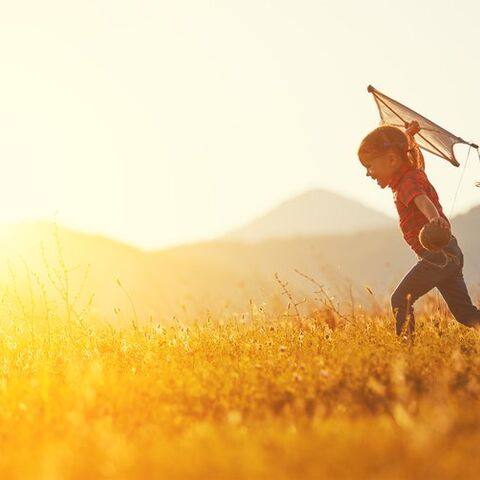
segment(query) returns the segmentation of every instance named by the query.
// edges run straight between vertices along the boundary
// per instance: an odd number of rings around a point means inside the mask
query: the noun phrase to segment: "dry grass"
[[[252,308],[250,315],[241,319],[209,322],[187,327],[179,325],[167,328],[152,325],[120,330],[104,327],[94,329],[81,322],[66,324],[56,317],[32,319],[3,316],[0,340],[0,478],[80,479],[89,478],[299,478],[476,478],[480,469],[478,450],[480,443],[480,334],[462,327],[430,308],[418,317],[416,346],[410,347],[395,338],[390,313],[374,317],[365,314],[337,322],[327,310],[303,318],[303,324]]]

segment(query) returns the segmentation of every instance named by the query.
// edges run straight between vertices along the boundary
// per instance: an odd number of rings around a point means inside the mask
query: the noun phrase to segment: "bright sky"
[[[366,88],[369,83],[467,140],[480,142],[478,111],[480,106],[478,38],[479,3],[475,1],[379,1],[263,0],[128,0],[42,0],[0,0],[0,152],[3,168],[0,180],[0,223],[28,219],[51,219],[80,230],[99,233],[149,249],[212,238],[247,222],[285,200],[312,188],[326,188],[395,216],[390,193],[366,178],[355,154],[361,138],[378,124],[377,108]],[[463,170],[433,157],[427,157],[427,169],[448,214]],[[463,212],[480,202],[480,190],[473,185],[480,177],[480,164],[473,150],[456,200],[454,213]],[[468,146],[456,149],[458,160],[464,165]]]

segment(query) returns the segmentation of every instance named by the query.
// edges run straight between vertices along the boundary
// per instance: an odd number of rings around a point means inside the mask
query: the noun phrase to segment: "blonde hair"
[[[385,125],[377,128],[368,134],[362,141],[358,150],[358,156],[360,161],[369,157],[382,155],[390,151],[394,151],[403,159],[411,164],[415,168],[424,170],[424,160],[421,152],[412,135],[404,132],[398,128]]]

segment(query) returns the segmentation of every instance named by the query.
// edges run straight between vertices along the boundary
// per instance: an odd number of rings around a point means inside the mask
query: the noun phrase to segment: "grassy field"
[[[409,478],[477,478],[480,470],[480,334],[464,328],[434,309],[433,303],[418,314],[415,346],[400,341],[393,335],[393,323],[388,311],[375,316],[363,312],[341,320],[325,309],[299,319],[267,314],[256,309],[236,319],[213,319],[196,325],[163,327],[153,324],[117,330],[107,326],[90,327],[78,322],[65,323],[61,318],[13,318],[3,314],[0,339],[0,478],[82,479],[89,478],[280,478]]]

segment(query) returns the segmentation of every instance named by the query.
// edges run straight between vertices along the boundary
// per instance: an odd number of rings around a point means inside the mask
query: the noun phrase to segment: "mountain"
[[[404,242],[397,227],[363,231],[348,234],[303,236],[273,239],[251,243],[221,240],[180,246],[154,252],[145,252],[107,238],[77,232],[48,224],[27,223],[0,228],[0,318],[13,318],[25,311],[38,311],[42,305],[54,305],[63,310],[66,291],[79,312],[94,297],[88,316],[119,325],[127,323],[133,318],[167,324],[175,318],[186,321],[203,320],[211,316],[217,318],[229,317],[252,311],[250,301],[270,312],[278,312],[289,302],[274,274],[286,283],[295,300],[308,299],[301,308],[321,304],[327,294],[344,310],[349,308],[352,300],[357,307],[369,308],[373,305],[388,304],[389,297],[395,286],[417,259]],[[480,253],[478,235],[480,206],[452,220],[453,230],[465,254],[465,278],[475,301],[480,290]],[[20,303],[22,307],[15,313],[12,306]],[[319,284],[324,292],[319,294]]]
[[[331,192],[316,189],[307,192],[284,202],[264,215],[222,237],[221,240],[259,241],[274,238],[281,238],[303,236],[311,236],[354,233],[354,232],[394,226],[394,220],[379,212],[364,206],[360,203],[343,197]]]
[[[268,289],[263,288],[264,276],[252,270],[241,260],[249,255],[243,247],[231,249],[221,244],[212,244],[206,249],[187,248],[185,252],[170,251],[146,252],[102,236],[90,235],[52,224],[25,222],[0,228],[0,317],[14,318],[30,311],[41,312],[45,305],[56,306],[61,317],[65,316],[66,298],[79,314],[93,300],[88,310],[89,318],[121,325],[129,322],[136,317],[141,321],[152,321],[167,324],[178,318],[191,320],[221,315],[226,311],[243,311],[248,308],[249,298],[259,303]],[[15,305],[19,311],[11,311]]]

